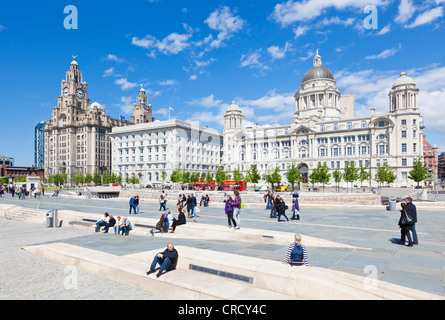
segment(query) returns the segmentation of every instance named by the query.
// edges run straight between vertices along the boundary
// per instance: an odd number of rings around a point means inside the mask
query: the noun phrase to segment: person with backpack
[[[306,247],[302,244],[302,240],[301,235],[297,234],[295,234],[293,243],[291,243],[288,249],[285,262],[282,263],[287,264],[288,264],[292,266],[302,266],[313,267],[309,264],[308,257]]]
[[[234,190],[234,192],[235,200],[234,200],[232,205],[233,209],[233,216],[236,223],[236,226],[233,228],[236,230],[240,229],[240,212],[242,204],[242,201],[238,190]]]

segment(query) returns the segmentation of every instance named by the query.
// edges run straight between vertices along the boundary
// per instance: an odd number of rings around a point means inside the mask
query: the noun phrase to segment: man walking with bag
[[[412,203],[412,199],[411,197],[407,197],[405,200],[405,201],[407,205],[407,212],[409,216],[413,219],[413,225],[412,223],[411,229],[413,236],[413,243],[414,245],[418,245],[418,239],[415,227],[415,225],[417,222],[417,215],[416,206]]]

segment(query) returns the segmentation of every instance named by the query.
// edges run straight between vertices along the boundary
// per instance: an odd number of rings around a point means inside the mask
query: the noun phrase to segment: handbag
[[[411,226],[413,223],[413,219],[408,215],[406,211],[404,211],[405,215],[405,216],[402,220],[401,224],[404,226]]]

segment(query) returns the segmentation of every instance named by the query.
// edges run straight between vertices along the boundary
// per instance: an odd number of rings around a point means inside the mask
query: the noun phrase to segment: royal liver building
[[[408,172],[412,169],[413,161],[423,155],[423,120],[418,107],[418,96],[419,90],[413,80],[404,73],[395,81],[389,93],[389,104],[388,113],[376,114],[373,108],[367,117],[355,118],[355,105],[353,95],[342,95],[330,70],[322,65],[322,59],[318,52],[313,61],[313,67],[305,74],[299,89],[295,94],[296,109],[290,125],[281,125],[275,124],[266,128],[261,128],[256,124],[252,127],[243,128],[243,113],[234,101],[225,114],[224,145],[224,157],[223,161],[226,170],[240,169],[244,174],[254,163],[264,177],[267,170],[279,166],[284,177],[292,162],[296,164],[305,178],[318,163],[326,163],[332,172],[337,168],[343,170],[347,163],[354,160],[356,167],[367,166],[373,178],[372,185],[377,185],[374,179],[377,168],[387,162],[395,170],[398,178],[392,186],[412,186],[414,181],[408,179]]]

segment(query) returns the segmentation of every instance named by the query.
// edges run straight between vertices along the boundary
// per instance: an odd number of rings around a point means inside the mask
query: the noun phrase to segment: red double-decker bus
[[[244,191],[247,190],[247,186],[246,182],[242,181],[240,181],[237,183],[234,181],[224,181],[223,183],[218,186],[218,190],[229,191],[236,190],[240,191]]]
[[[216,182],[194,182],[196,183],[191,183],[190,185],[194,190],[205,191],[214,191],[216,186],[215,183]]]

